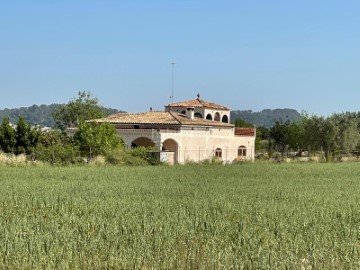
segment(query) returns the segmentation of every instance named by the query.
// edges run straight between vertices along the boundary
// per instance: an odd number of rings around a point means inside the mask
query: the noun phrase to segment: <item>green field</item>
[[[0,167],[0,269],[360,269],[360,163],[339,163],[335,164],[248,164],[224,166],[219,165],[136,167]]]

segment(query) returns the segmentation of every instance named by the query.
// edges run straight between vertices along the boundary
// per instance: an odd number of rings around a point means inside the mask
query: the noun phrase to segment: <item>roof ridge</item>
[[[197,99],[199,102],[199,103],[205,107],[206,105],[202,102],[205,100],[203,100],[198,97]]]
[[[170,110],[169,112],[172,117],[180,124],[183,124],[179,118],[178,120],[178,117],[174,115],[174,113]]]

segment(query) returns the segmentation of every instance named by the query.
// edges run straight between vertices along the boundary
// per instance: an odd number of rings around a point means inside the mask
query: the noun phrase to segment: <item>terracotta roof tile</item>
[[[170,116],[169,112],[151,111],[153,112],[133,113],[135,114],[127,113],[119,113],[106,117],[107,118],[96,119],[93,121],[100,122],[118,123],[129,124],[179,124],[179,123],[171,114]]]
[[[235,128],[235,135],[238,136],[255,136],[256,130],[255,128]]]
[[[186,117],[186,115],[174,112],[150,111],[152,112],[134,113],[136,114],[124,113],[118,113],[105,118],[90,120],[95,122],[102,123],[106,122],[114,124],[146,124],[151,125],[155,124],[162,125],[183,125],[206,126],[214,126],[233,127],[233,125],[231,124],[220,122],[203,119],[198,118],[190,119]]]
[[[229,108],[218,104],[213,103],[197,98],[197,99],[180,102],[168,104],[167,107],[202,107],[212,109],[226,110],[230,110]]]

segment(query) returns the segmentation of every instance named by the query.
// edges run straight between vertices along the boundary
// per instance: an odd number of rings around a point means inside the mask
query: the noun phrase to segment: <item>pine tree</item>
[[[2,151],[6,153],[10,153],[14,152],[14,147],[16,142],[15,135],[15,130],[11,127],[10,122],[8,117],[5,117],[0,127],[0,147]]]
[[[29,154],[31,153],[30,144],[30,127],[27,123],[23,117],[19,117],[15,133],[16,142],[15,147],[15,153],[18,154]]]

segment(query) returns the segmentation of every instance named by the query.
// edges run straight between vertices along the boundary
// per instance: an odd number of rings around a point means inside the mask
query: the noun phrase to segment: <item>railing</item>
[[[116,129],[116,131],[122,133],[120,132],[129,133],[140,133],[138,132],[145,133],[150,133],[154,132],[154,129]]]
[[[157,133],[177,133],[181,132],[179,130],[167,129],[117,129],[115,130],[119,133],[151,133],[151,134],[156,132]]]

